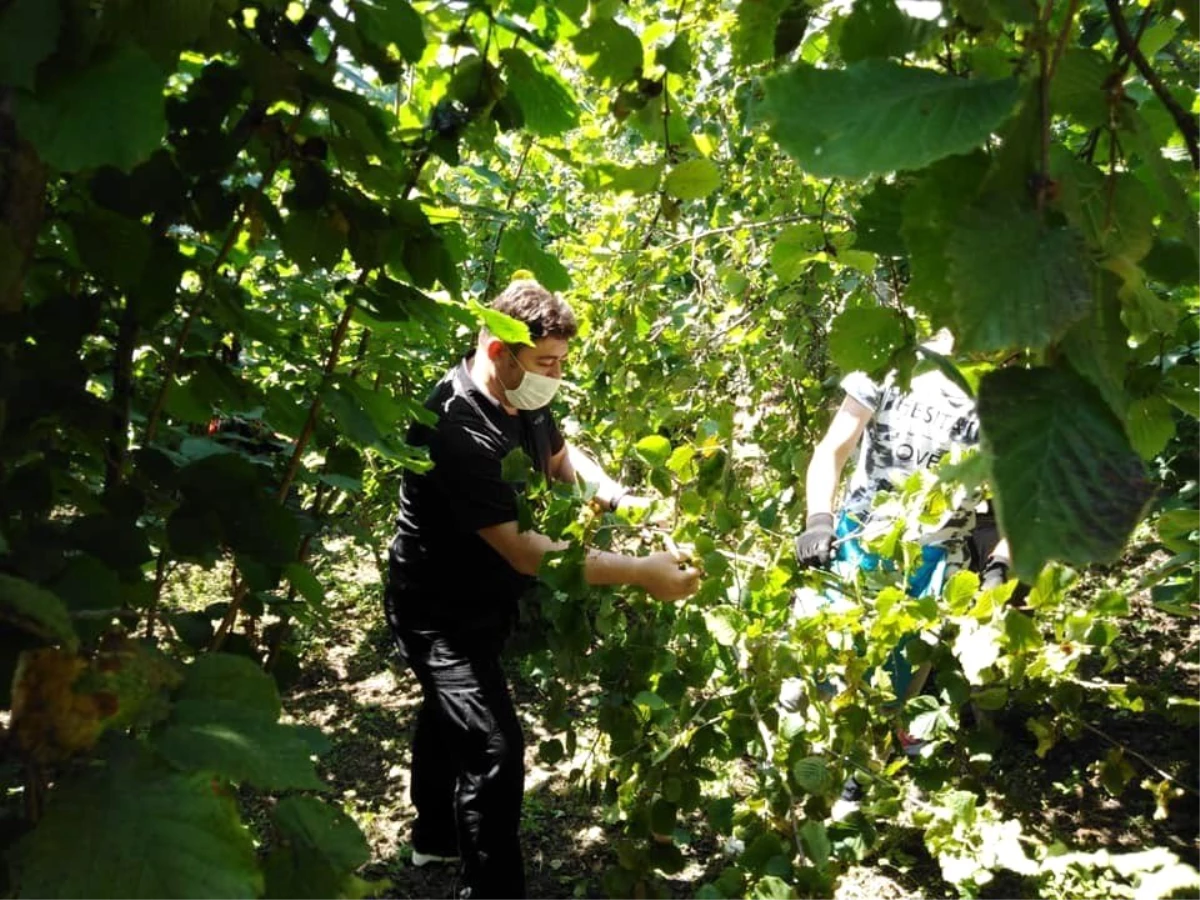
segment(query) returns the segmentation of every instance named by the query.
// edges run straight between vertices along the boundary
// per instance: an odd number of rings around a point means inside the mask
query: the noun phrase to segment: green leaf
[[[163,92],[166,77],[145,52],[136,46],[123,44],[95,62],[34,95],[18,94],[16,105],[16,119],[21,136],[31,143],[45,162],[63,171],[70,172],[110,164],[128,172],[160,146],[166,131]]]
[[[799,278],[811,260],[823,251],[825,237],[819,225],[815,223],[801,223],[788,226],[781,230],[772,248],[770,260],[772,268],[783,282],[790,282]]]
[[[1120,423],[1095,389],[1078,375],[1066,369],[1005,369],[984,376],[978,396],[984,451],[992,456],[993,483],[1000,527],[1012,545],[1014,572],[1031,584],[1047,560],[1055,559],[1076,565],[1115,561],[1153,494],[1153,488]]]
[[[722,797],[712,800],[709,804],[706,811],[706,817],[713,830],[720,834],[730,835],[733,829],[734,801],[729,797]]]
[[[587,189],[594,191],[610,190],[618,192],[627,192],[637,196],[643,196],[656,191],[662,174],[663,162],[659,162],[622,167],[611,163],[599,163],[585,167],[580,174]]]
[[[956,332],[961,350],[996,350],[1016,346],[1045,347],[1073,323],[1087,314],[1091,304],[1091,294],[1084,263],[1082,244],[1074,230],[1044,227],[1037,213],[1013,209],[972,212],[952,236],[946,250],[958,325]]]
[[[1124,387],[1131,354],[1128,344],[1129,332],[1121,320],[1121,304],[1117,296],[1116,279],[1106,273],[1101,273],[1095,281],[1095,295],[1091,312],[1066,331],[1060,345],[1072,367],[1096,387],[1118,417],[1124,418],[1128,402]]]
[[[1058,735],[1053,723],[1042,717],[1027,719],[1026,728],[1037,738],[1037,746],[1035,752],[1039,759],[1044,758],[1057,741]]]
[[[964,210],[978,192],[989,165],[988,157],[980,151],[964,156],[954,156],[937,162],[926,171],[905,198],[901,233],[909,253],[911,276],[905,295],[906,302],[912,303],[940,324],[950,324],[953,316],[953,297],[949,282],[949,269],[945,248]]]
[[[620,86],[640,76],[642,72],[643,52],[641,41],[633,31],[611,19],[599,19],[571,38],[574,47],[583,59],[586,70],[596,81],[607,85]]]
[[[1128,407],[1125,423],[1127,433],[1133,447],[1144,460],[1151,460],[1164,450],[1175,433],[1175,424],[1171,406],[1166,399],[1156,394],[1133,401]]]
[[[803,849],[808,858],[817,869],[822,870],[828,865],[831,853],[831,845],[825,823],[809,818],[799,830],[799,835]]]
[[[529,132],[543,136],[557,136],[577,126],[579,119],[579,108],[569,87],[553,72],[518,49],[511,48],[500,51],[506,74],[506,82],[521,108]]]
[[[420,61],[426,45],[422,17],[404,0],[381,0],[374,2],[355,0],[352,5],[356,20],[360,23],[364,34],[372,41],[382,46],[394,43],[404,58],[414,65]]]
[[[856,0],[852,11],[842,26],[839,47],[843,60],[848,64],[872,57],[901,57],[919,48],[939,30],[936,24],[913,18],[901,12],[893,0]]]
[[[861,199],[855,214],[855,247],[882,255],[895,257],[905,255],[905,246],[901,236],[901,225],[906,192],[903,187],[880,180],[874,186],[872,190]]]
[[[341,259],[346,246],[348,232],[344,218],[322,210],[298,210],[290,212],[284,223],[281,241],[283,251],[307,273],[316,268],[332,269]]]
[[[569,289],[571,285],[570,275],[557,256],[544,250],[530,229],[511,226],[504,231],[499,244],[499,254],[515,268],[531,270],[542,285],[553,292]]]
[[[527,324],[510,316],[472,300],[467,303],[471,311],[491,334],[508,344],[522,344],[530,346],[534,345]]]
[[[55,594],[24,579],[0,573],[0,619],[12,624],[24,631],[55,643],[60,643],[73,650],[78,644],[78,639],[63,601]]]
[[[792,768],[792,773],[797,785],[807,793],[820,796],[830,793],[833,787],[833,780],[827,764],[824,758],[817,756],[809,756],[797,761]]]
[[[833,362],[844,372],[862,371],[871,372],[885,365],[891,359],[893,352],[905,342],[905,335],[902,316],[895,311],[879,307],[860,307],[845,310],[832,323],[829,336],[829,350]]]
[[[657,694],[653,692],[644,690],[638,693],[633,699],[633,704],[650,710],[655,711],[667,708],[666,702]]]
[[[657,61],[664,66],[668,72],[681,75],[689,74],[694,65],[693,54],[688,35],[679,33],[668,46],[660,50],[657,55]]]
[[[659,797],[653,803],[651,809],[650,822],[652,830],[657,834],[667,836],[672,835],[675,828],[677,812],[677,806]]]
[[[756,900],[792,900],[798,896],[795,890],[783,879],[774,875],[766,875],[759,879],[747,896]]]
[[[731,39],[734,64],[744,66],[767,61],[776,56],[777,36],[784,13],[795,4],[790,0],[740,0],[736,12],[736,21]]]
[[[560,739],[556,738],[539,743],[538,756],[539,761],[547,765],[554,765],[563,759],[565,755],[565,749]]]
[[[366,864],[370,858],[370,848],[356,823],[341,810],[312,797],[290,796],[280,800],[273,813],[273,820],[278,831],[295,845],[303,845],[306,849],[323,857],[331,864],[348,872]]]
[[[706,624],[715,641],[722,646],[730,647],[736,644],[744,628],[744,617],[740,610],[730,606],[722,605],[704,611],[703,615]]]
[[[275,681],[257,665],[244,657],[225,653],[208,653],[198,658],[186,668],[184,681],[176,694],[176,701],[189,702],[223,701],[273,721],[278,718],[282,709]]]
[[[154,738],[154,745],[163,756],[181,769],[209,771],[237,783],[247,783],[266,790],[305,789],[323,790],[329,787],[317,777],[312,759],[311,729],[306,726],[284,725],[227,701],[205,700],[189,700],[176,702],[170,721]]]
[[[704,158],[697,158],[680,163],[668,172],[662,185],[666,192],[682,200],[702,199],[717,189],[721,183],[721,174],[719,168],[711,160]]]
[[[370,848],[358,825],[342,810],[311,797],[290,795],[280,800],[273,810],[272,819],[278,838],[265,862],[266,898],[302,897],[308,898],[360,896],[353,872],[370,860]]]
[[[1160,143],[1142,116],[1130,105],[1122,105],[1120,112],[1121,121],[1130,133],[1122,132],[1123,141],[1140,156],[1148,172],[1147,184],[1155,190],[1154,200],[1161,219],[1161,228],[1165,236],[1181,239],[1195,253],[1200,252],[1200,225],[1189,200],[1189,193],[1173,172],[1162,152]]]
[[[72,220],[72,230],[81,260],[95,273],[121,288],[128,289],[137,285],[149,260],[152,246],[151,232],[140,222],[102,209],[93,209],[87,215]]]
[[[184,681],[175,695],[171,718],[154,737],[154,744],[165,757],[182,768],[208,770],[237,782],[245,781],[265,789],[307,788],[323,790],[326,786],[317,778],[310,756],[324,741],[313,728],[278,724],[281,706],[275,681],[254,662],[236,654],[208,653],[200,657],[186,669]]]
[[[638,441],[634,448],[636,453],[649,465],[653,467],[661,467],[665,465],[671,454],[672,450],[671,445],[668,439],[659,435],[650,435]]]
[[[763,112],[772,125],[773,138],[810,174],[820,177],[865,178],[873,174],[920,168],[943,157],[964,153],[980,145],[1012,112],[1018,97],[1017,80],[967,80],[921,68],[905,67],[888,61],[866,60],[843,70],[826,70],[803,65],[767,80]]]
[[[45,0],[14,0],[0,10],[0,83],[19,88],[33,89],[36,69],[54,50],[61,22],[60,4]]]
[[[1108,793],[1115,797],[1119,797],[1137,773],[1131,764],[1125,759],[1123,747],[1116,747],[1109,751],[1102,762],[1098,766],[1098,775],[1101,784]]]
[[[325,599],[325,588],[306,564],[296,562],[285,566],[284,573],[289,581],[298,593],[311,603],[317,606],[323,606]]]
[[[235,801],[214,785],[208,773],[175,773],[139,754],[137,748],[120,745],[118,756],[105,764],[82,767],[62,777],[51,793],[41,821],[15,850],[14,868],[20,895],[53,898],[83,897],[192,898],[259,896],[263,887],[250,834],[239,821]],[[64,866],[64,848],[70,848],[71,863]]]
[[[1113,72],[1113,66],[1104,56],[1095,50],[1072,46],[1063,54],[1051,82],[1050,93],[1051,108],[1055,113],[1072,117],[1082,125],[1091,129],[1106,124],[1109,118],[1109,95],[1106,85]]]
[[[942,705],[938,698],[928,695],[919,695],[906,702],[904,709],[904,714],[907,721],[907,729],[913,738],[925,740],[940,737],[957,727],[950,708]]]

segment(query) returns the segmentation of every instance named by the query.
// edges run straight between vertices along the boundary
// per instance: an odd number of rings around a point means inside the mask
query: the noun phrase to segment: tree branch
[[[1122,50],[1132,61],[1139,72],[1171,114],[1186,143],[1194,168],[1200,170],[1200,130],[1195,119],[1183,109],[1150,66],[1130,32],[1121,10],[1119,0],[1105,0],[1105,4]]]

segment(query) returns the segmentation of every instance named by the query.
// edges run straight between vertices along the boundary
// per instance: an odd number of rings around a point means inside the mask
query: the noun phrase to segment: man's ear
[[[488,360],[497,361],[504,352],[505,346],[504,342],[493,336],[487,336],[485,350]]]

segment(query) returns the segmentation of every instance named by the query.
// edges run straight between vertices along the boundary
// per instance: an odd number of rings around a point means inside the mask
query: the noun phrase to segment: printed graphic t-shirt
[[[877,492],[899,488],[917,470],[934,468],[952,448],[975,446],[979,439],[979,424],[975,404],[960,388],[938,370],[913,377],[909,392],[903,392],[890,378],[880,386],[862,373],[851,373],[841,383],[848,395],[875,412],[864,433],[844,510],[865,523]],[[937,531],[936,540],[940,543],[965,536],[974,526],[973,510],[959,510]]]
[[[502,461],[513,448],[522,448],[536,467],[547,475],[551,457],[564,446],[564,440],[548,408],[509,414],[470,377],[468,357],[441,380],[424,405],[439,416],[433,427],[414,422],[407,439],[412,446],[428,446],[433,469],[422,473],[406,472],[401,485],[397,532],[390,546],[388,587],[385,593],[386,616],[393,628],[422,628],[459,632],[496,632],[506,630],[515,616],[517,599],[535,580],[518,572],[478,534],[479,529],[518,519],[517,495],[526,486],[502,478]]]

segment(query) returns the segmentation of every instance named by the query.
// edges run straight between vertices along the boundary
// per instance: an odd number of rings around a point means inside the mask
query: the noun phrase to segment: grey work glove
[[[1001,586],[1009,579],[1009,566],[1007,562],[992,558],[987,563],[981,572],[981,590],[991,590]]]
[[[815,513],[807,517],[805,531],[797,537],[795,546],[797,561],[804,567],[827,566],[831,560],[833,539],[835,533],[833,516],[829,513]]]

